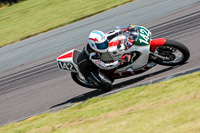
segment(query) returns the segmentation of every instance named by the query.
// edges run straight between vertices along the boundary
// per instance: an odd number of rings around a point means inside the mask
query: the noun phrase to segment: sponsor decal
[[[76,72],[77,71],[72,63],[64,62],[58,62],[59,68],[62,69],[71,71],[75,71]]]

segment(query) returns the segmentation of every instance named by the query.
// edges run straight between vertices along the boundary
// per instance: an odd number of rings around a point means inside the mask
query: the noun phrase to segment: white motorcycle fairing
[[[188,48],[183,44],[179,42],[162,38],[158,38],[151,41],[151,32],[144,27],[136,26],[133,30],[136,32],[130,32],[131,34],[122,28],[124,34],[120,34],[109,42],[109,47],[107,53],[101,55],[101,60],[106,63],[110,63],[119,60],[122,56],[127,54],[131,56],[130,62],[125,62],[121,65],[114,69],[105,71],[105,70],[100,69],[101,72],[112,81],[113,83],[115,79],[131,76],[142,73],[148,70],[153,67],[157,64],[167,66],[173,66],[180,65],[184,64],[188,60],[190,56],[190,52]],[[73,49],[58,57],[57,60],[58,67],[63,70],[71,71],[71,76],[74,81],[78,84],[84,87],[91,88],[98,88],[93,82],[84,78],[81,74],[77,65],[77,61],[80,51],[76,50],[77,49]],[[134,40],[134,45],[130,46],[131,40]],[[134,39],[128,38],[126,33],[132,37]],[[131,28],[135,27],[130,25]]]
[[[128,54],[129,53],[138,51],[140,54],[140,56],[135,61],[128,65],[121,68],[116,69],[113,75],[108,75],[111,76],[114,78],[126,77],[129,76],[141,73],[148,70],[156,65],[154,62],[148,63],[150,45],[141,47],[136,46],[132,46],[131,48],[126,51],[124,50],[125,48],[123,44],[119,44],[121,45],[120,49],[118,49],[116,44],[114,45],[109,45],[109,48],[107,53],[106,54],[102,54],[102,58],[100,58],[104,61],[111,61],[120,59],[124,52]],[[75,49],[73,49],[63,54],[57,58],[57,62],[60,69],[67,70],[73,72],[79,73],[79,70],[77,64],[77,60],[78,56],[80,53],[81,52]],[[120,51],[116,53],[115,52],[116,50]]]
[[[77,64],[77,58],[80,53],[81,52],[75,49],[73,49],[63,54],[57,58],[57,63],[59,68],[65,70],[72,71],[70,72],[75,72],[79,73],[79,70]]]

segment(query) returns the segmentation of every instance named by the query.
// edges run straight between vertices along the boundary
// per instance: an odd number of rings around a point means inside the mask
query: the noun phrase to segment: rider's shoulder
[[[88,55],[93,52],[96,52],[90,47],[89,43],[84,47],[83,52],[84,50],[87,54]]]

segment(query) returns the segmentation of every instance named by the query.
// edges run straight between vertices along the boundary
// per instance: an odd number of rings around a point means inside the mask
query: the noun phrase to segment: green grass
[[[104,11],[122,4],[129,2],[134,0],[27,0],[17,4],[7,7],[0,8],[0,38],[1,36],[0,43],[0,47],[29,37],[49,30],[62,26],[72,23],[79,20],[90,16]]]
[[[200,133],[200,72],[199,72],[155,84],[151,85],[134,88],[110,96],[93,98],[87,101],[83,104],[53,113],[46,113],[17,123],[13,123],[0,128],[0,132],[5,133],[26,133],[24,132],[33,133],[44,133],[48,132],[63,133],[69,132],[70,133],[115,133],[176,133]]]

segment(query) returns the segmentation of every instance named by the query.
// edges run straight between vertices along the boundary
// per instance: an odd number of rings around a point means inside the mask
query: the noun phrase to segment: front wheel
[[[151,57],[154,62],[161,65],[170,66],[180,65],[185,63],[189,58],[190,57],[190,53],[187,47],[183,44],[179,42],[171,40],[166,40],[166,43],[162,46],[157,47],[154,53]],[[158,56],[155,56],[156,55]],[[163,58],[160,58],[161,57]]]
[[[84,87],[88,88],[92,88],[97,89],[97,86],[93,84],[93,82],[87,80],[79,73],[71,72],[71,76],[74,81],[78,84]]]

